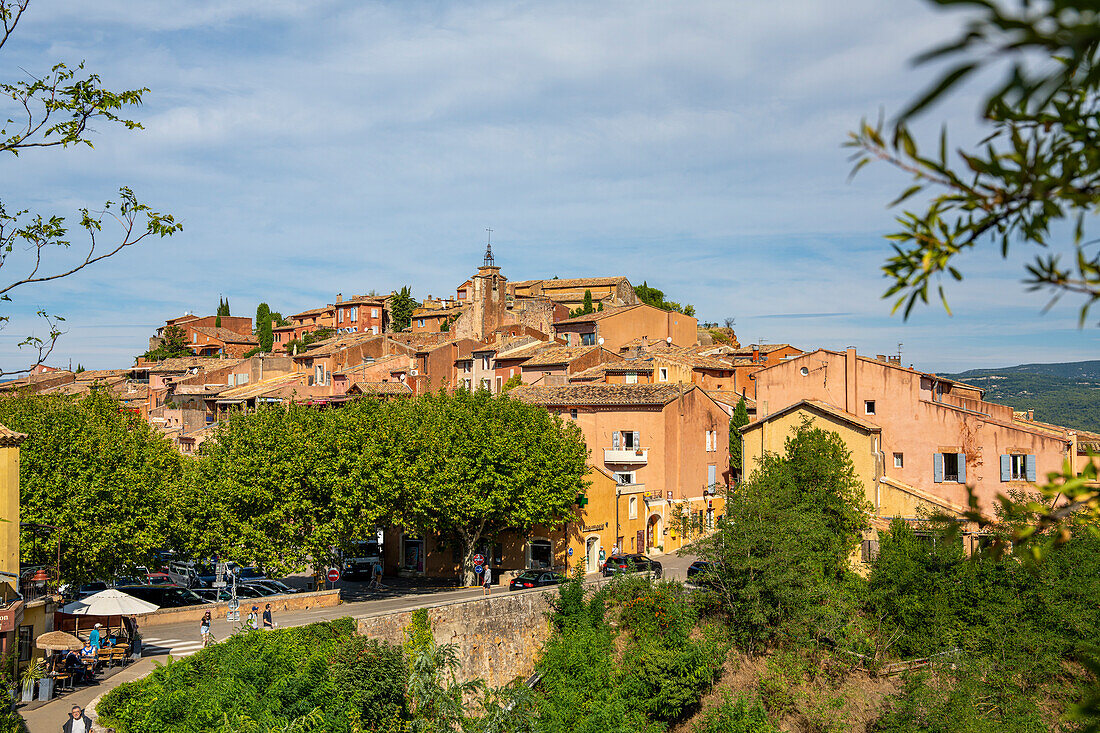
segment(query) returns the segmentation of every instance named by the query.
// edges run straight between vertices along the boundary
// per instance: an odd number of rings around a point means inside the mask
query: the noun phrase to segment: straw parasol
[[[72,602],[63,607],[62,611],[67,614],[113,616],[142,614],[158,610],[160,606],[142,600],[116,589],[108,589],[89,596],[84,599]]]
[[[83,646],[83,642],[75,636],[66,632],[58,631],[53,631],[40,635],[35,641],[35,645],[39,648],[50,651],[80,650]]]

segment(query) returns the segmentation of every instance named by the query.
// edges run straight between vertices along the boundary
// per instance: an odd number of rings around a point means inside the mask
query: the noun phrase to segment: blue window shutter
[[[1000,455],[1000,480],[1003,482],[1007,482],[1011,480],[1011,455]]]
[[[1026,455],[1026,472],[1027,480],[1034,483],[1037,479],[1037,470],[1036,455]]]
[[[944,481],[944,474],[943,455],[937,452],[934,456],[934,482],[941,483]]]
[[[958,483],[965,484],[967,480],[966,475],[966,456],[964,452],[957,454],[958,470],[959,470]]]

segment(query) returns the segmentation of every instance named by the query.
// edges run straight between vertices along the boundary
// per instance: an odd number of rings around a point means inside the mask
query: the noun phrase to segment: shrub
[[[777,729],[772,726],[762,705],[757,701],[749,702],[743,697],[733,698],[727,694],[720,704],[706,710],[694,728],[695,733],[778,733]]]

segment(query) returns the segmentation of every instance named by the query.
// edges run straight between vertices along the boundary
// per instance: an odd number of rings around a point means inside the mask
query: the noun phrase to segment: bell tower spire
[[[491,248],[491,234],[493,230],[491,228],[487,228],[486,230],[488,234],[486,251],[484,257],[483,267],[494,267],[495,265],[494,259]]]

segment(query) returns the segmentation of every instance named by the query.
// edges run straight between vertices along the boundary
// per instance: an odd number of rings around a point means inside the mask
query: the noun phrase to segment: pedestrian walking
[[[74,705],[71,710],[70,716],[62,726],[63,733],[91,733],[92,729],[92,722],[84,713],[83,709]]]
[[[264,611],[262,615],[262,623],[264,629],[274,629],[274,624],[272,614],[271,603],[266,603]]]
[[[102,624],[96,623],[89,635],[89,644],[98,650],[102,647],[102,638],[100,630]]]
[[[200,623],[200,632],[204,648],[208,646],[212,643],[211,627],[212,619],[211,611],[206,611]]]
[[[484,569],[484,583],[483,588],[485,594],[491,594],[492,571],[490,566],[486,565]]]
[[[246,626],[250,629],[258,629],[258,606],[253,606],[246,619]]]

